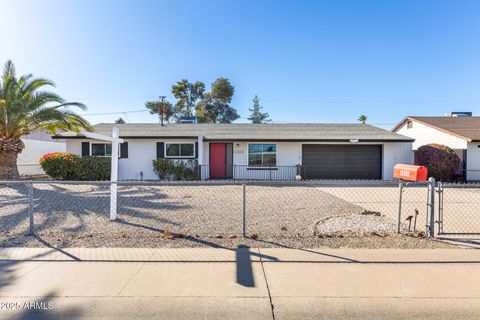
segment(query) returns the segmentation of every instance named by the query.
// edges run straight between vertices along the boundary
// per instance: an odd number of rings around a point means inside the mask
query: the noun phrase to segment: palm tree
[[[88,131],[93,130],[89,122],[69,109],[73,106],[85,110],[85,105],[75,102],[66,102],[63,98],[52,92],[40,90],[44,86],[55,86],[52,81],[42,78],[34,78],[32,74],[24,75],[17,79],[14,65],[11,61],[7,61],[0,79],[0,180],[9,180],[18,179],[17,156],[25,148],[21,137],[37,130],[44,130],[54,134],[59,129],[77,132],[81,129]]]
[[[365,115],[360,115],[358,119],[358,121],[364,124],[366,123],[368,117]]]

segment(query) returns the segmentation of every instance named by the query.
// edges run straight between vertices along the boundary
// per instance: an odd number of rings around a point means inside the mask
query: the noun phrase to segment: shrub
[[[186,173],[188,169],[186,163],[182,161],[177,161],[175,164],[174,175],[174,179],[177,181],[187,180],[185,178]]]
[[[156,159],[154,160],[153,161],[153,168],[155,173],[156,173],[160,180],[165,180],[174,173],[175,165],[173,161],[169,159]]]
[[[175,161],[168,159],[154,159],[153,162],[153,167],[154,171],[161,180],[167,180],[172,179],[177,181],[192,180],[198,180],[198,164],[197,160],[179,160]]]
[[[110,180],[111,172],[111,157],[80,157],[75,160],[74,172],[75,180],[92,181]]]
[[[53,153],[48,153],[42,156],[39,161],[40,164],[45,173],[54,179],[59,180],[71,180],[75,179],[75,166],[76,160],[80,158],[74,154],[59,152],[51,152]]]
[[[199,176],[198,175],[199,171],[198,162],[199,161],[191,159],[193,160],[188,160],[186,164],[186,168],[184,176],[185,176],[185,180],[191,181],[198,180]]]
[[[461,165],[460,159],[453,149],[443,145],[435,144],[420,146],[415,154],[415,164],[427,167],[429,176],[441,181],[452,181],[455,177],[456,173]]]
[[[101,157],[80,157],[74,154],[58,152],[53,153],[47,153],[40,158],[40,164],[47,175],[57,180],[88,180],[92,181],[101,180],[110,180],[111,164],[111,158]]]

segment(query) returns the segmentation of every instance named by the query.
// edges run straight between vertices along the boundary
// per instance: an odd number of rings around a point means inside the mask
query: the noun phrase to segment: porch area
[[[275,181],[295,181],[297,176],[302,176],[302,166],[299,165],[295,166],[259,166],[237,165],[233,165],[228,170],[226,165],[216,164],[218,165],[199,165],[198,167],[199,175],[198,173],[199,180],[252,180]]]
[[[282,161],[282,157],[278,154],[279,148],[277,143],[263,142],[245,142],[211,141],[203,143],[200,137],[198,142],[199,148],[198,152],[199,156],[198,173],[199,180],[239,180],[292,181],[296,180],[297,176],[302,175],[301,164],[293,165],[289,162]],[[287,153],[286,148],[283,152]]]

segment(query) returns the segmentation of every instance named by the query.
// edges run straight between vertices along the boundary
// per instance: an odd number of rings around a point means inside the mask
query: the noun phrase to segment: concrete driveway
[[[469,249],[403,250],[381,249],[373,250],[347,249],[315,250],[301,249],[211,249],[193,248],[175,249],[101,248],[90,249],[80,248],[63,249],[45,248],[1,248],[0,253],[0,319],[245,319],[411,319],[417,317],[423,319],[477,319],[480,312],[480,251]]]

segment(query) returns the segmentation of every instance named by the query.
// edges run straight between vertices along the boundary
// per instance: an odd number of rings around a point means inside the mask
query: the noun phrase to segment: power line
[[[119,97],[74,97],[68,98],[71,100],[111,100],[130,99],[149,99],[158,97],[156,96],[152,96],[139,96]]]
[[[80,114],[83,116],[90,116],[109,115],[115,115],[122,114],[126,116],[126,115],[130,113],[134,113],[149,112],[149,110],[132,110],[128,111],[109,112],[105,113],[98,113]],[[369,123],[367,124],[376,125],[386,125],[384,126],[391,125],[395,125],[398,123]],[[272,123],[291,123],[291,121],[283,120],[272,120]],[[240,117],[237,119],[245,120],[249,120],[248,117]],[[295,122],[298,123],[310,123],[308,122]]]
[[[317,100],[298,100],[300,99],[291,100],[279,98],[262,98],[261,100],[264,102],[289,103],[315,103],[338,104],[358,104],[362,103],[379,104],[393,104],[397,103],[408,104],[420,104],[424,103],[428,104],[433,103],[479,103],[480,101],[479,99],[467,100],[411,100],[407,99],[403,100],[355,100],[357,99],[349,100],[323,99]],[[151,96],[128,96],[120,97],[122,96],[114,97],[75,97],[69,99],[73,100],[109,100],[132,99],[150,99],[158,97],[152,94]],[[241,102],[246,101],[250,102],[252,99],[235,99]]]
[[[83,116],[90,116],[107,115],[123,114],[134,113],[145,112],[149,112],[149,110],[133,110],[129,111],[120,111],[116,112],[100,113],[90,113],[80,114]]]
[[[263,102],[288,103],[294,103],[307,104],[311,103],[326,104],[419,104],[426,103],[424,104],[443,103],[479,103],[480,100],[288,100],[266,99],[262,99]]]

